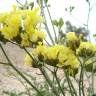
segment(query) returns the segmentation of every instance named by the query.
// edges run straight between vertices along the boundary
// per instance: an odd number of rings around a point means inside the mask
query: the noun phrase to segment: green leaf
[[[73,11],[75,7],[74,6],[70,6],[70,12],[72,12]]]
[[[57,28],[58,26],[58,21],[57,20],[53,20],[52,22]]]
[[[93,34],[94,39],[96,36],[96,34]]]
[[[45,0],[45,3],[48,3],[48,0]]]
[[[92,70],[95,74],[96,70],[96,64],[93,65],[93,63],[91,63],[87,65],[86,64],[85,68],[87,72],[92,72]],[[93,67],[94,65],[94,69]]]
[[[95,93],[93,94],[92,95],[92,96],[96,96],[96,93]]]
[[[62,18],[60,18],[59,21],[59,27],[61,28],[63,26],[64,22]]]
[[[34,6],[34,2],[32,2],[28,5],[31,6],[32,10]]]

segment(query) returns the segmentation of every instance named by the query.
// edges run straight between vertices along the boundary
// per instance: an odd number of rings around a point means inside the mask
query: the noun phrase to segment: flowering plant
[[[48,0],[40,0],[42,1],[37,0],[37,2],[40,8],[36,8],[32,6],[31,5],[32,9],[30,10],[24,6],[20,7],[23,9],[17,9],[16,6],[13,6],[13,10],[11,12],[5,13],[1,13],[0,16],[0,47],[2,50],[8,62],[7,64],[11,66],[31,87],[36,91],[35,96],[95,96],[94,89],[94,81],[96,69],[95,62],[96,62],[95,58],[96,50],[96,45],[91,43],[89,40],[85,41],[84,38],[83,33],[78,35],[74,32],[69,32],[65,34],[61,35],[60,32],[62,32],[62,27],[64,23],[62,18],[58,21],[52,20],[49,9],[47,4]],[[8,42],[9,42],[18,46],[27,53],[24,60],[24,65],[27,66],[39,69],[41,73],[44,77],[46,81],[46,85],[47,87],[44,86],[45,83],[41,84],[44,87],[41,89],[33,84],[23,73],[14,66],[5,51],[2,45],[2,42],[6,44]],[[44,9],[41,9],[45,6],[46,10],[47,9],[51,22],[55,36],[56,37],[52,37],[52,35],[48,27],[46,19],[46,16],[44,12]],[[54,31],[56,26],[59,30],[58,32]],[[50,40],[50,42],[46,39],[47,35],[49,36]],[[33,50],[29,52],[26,48],[30,48]],[[85,82],[85,78],[90,79]],[[0,63],[5,64],[4,62],[0,62]],[[41,14],[41,16],[40,17],[39,10]],[[88,82],[88,85],[84,84]],[[44,29],[41,27],[44,26]],[[33,92],[32,95],[30,96],[33,96]],[[91,74],[90,76],[88,75]]]

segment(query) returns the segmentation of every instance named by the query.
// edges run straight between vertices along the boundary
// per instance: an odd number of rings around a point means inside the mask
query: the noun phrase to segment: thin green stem
[[[84,87],[84,67],[82,70],[82,80],[81,78],[82,86],[82,90],[83,96],[85,96]]]
[[[49,10],[48,6],[45,1],[45,0],[44,1],[45,5],[47,9],[49,16],[53,29],[55,37],[56,42],[57,40],[57,38],[55,28],[53,24],[53,21]]]
[[[70,90],[71,96],[75,96],[72,94],[74,93],[71,86],[68,76],[66,69],[64,72],[66,77],[67,82]]]
[[[94,94],[94,63],[96,62],[96,60],[93,61],[90,63],[88,65],[90,64],[92,64],[92,73],[91,73],[91,76],[92,78],[91,78],[91,83],[89,82],[89,86],[91,86],[91,88],[90,88],[91,90],[89,90],[89,94],[91,94],[91,95]],[[88,79],[90,79],[88,78]],[[90,80],[89,81],[90,81]]]
[[[88,0],[88,5],[89,9],[88,10],[87,23],[87,30],[89,30],[89,21],[91,9],[90,5],[90,1]],[[90,31],[89,34],[89,42],[91,40],[90,35]]]
[[[54,75],[56,80],[59,88],[60,88],[61,91],[63,96],[65,96],[65,93],[60,84],[59,80],[57,76],[57,72],[55,70]]]
[[[38,62],[28,51],[24,46],[23,48],[24,50],[30,57],[34,62],[36,65]]]
[[[27,85],[25,85],[24,81],[22,81],[20,77],[17,76],[17,75],[10,71],[12,75],[16,77],[17,80],[18,78],[18,80],[25,88],[27,92],[27,95],[30,96],[31,96],[29,88],[28,89]]]
[[[72,83],[72,82],[69,77],[68,77],[70,84],[74,92],[75,96],[77,96],[77,93]]]
[[[47,22],[45,14],[45,12],[46,11],[42,10],[43,6],[43,1],[42,0],[40,1],[41,3],[41,7],[40,5],[41,10],[41,14],[43,18],[44,21],[43,22],[44,25],[48,35],[53,45],[54,45],[54,41],[50,32]]]
[[[79,86],[79,96],[81,96],[81,85],[82,73],[82,68],[80,74]]]
[[[81,94],[84,96],[85,96],[84,87],[84,83],[83,85],[84,79],[84,61],[83,64],[79,58],[77,59],[79,60],[81,67],[80,77],[79,84],[79,96],[81,96]]]
[[[7,65],[9,65],[9,63],[1,62],[0,63],[0,64]]]
[[[47,22],[45,15],[43,16],[44,18],[44,24],[47,31],[49,37],[53,45],[54,45],[54,41],[50,32],[48,27]]]
[[[16,2],[22,6],[24,6],[20,1],[16,0]]]
[[[44,40],[47,44],[48,46],[52,46],[51,45],[45,38]]]
[[[53,71],[51,69],[46,66],[43,66],[47,69],[53,74]]]
[[[60,32],[61,28],[59,26],[58,28],[58,32],[57,41],[57,45],[59,43],[60,39]]]
[[[55,83],[55,78],[54,74],[55,70],[55,68],[54,66],[53,73],[52,82]]]
[[[9,63],[9,65],[22,77],[33,89],[34,87],[34,90],[38,92],[40,95],[41,96],[43,96],[37,88],[24,76],[12,63],[8,56],[7,55],[2,45],[0,44],[1,49],[4,54],[6,58]]]
[[[52,88],[53,93],[57,96],[59,96],[59,95],[55,87],[49,77],[47,73],[44,69],[45,68],[39,67],[40,70],[43,75],[51,88]]]
[[[88,87],[89,90],[91,85],[90,76],[89,74],[89,77],[86,71],[85,70],[85,74],[89,85],[89,89]],[[91,94],[90,90],[89,91],[88,89],[88,94],[90,94],[87,96],[90,96],[91,95],[90,92]]]
[[[92,83],[92,89],[91,87],[92,91],[92,94],[94,94],[94,64],[92,64],[92,81],[91,79]]]

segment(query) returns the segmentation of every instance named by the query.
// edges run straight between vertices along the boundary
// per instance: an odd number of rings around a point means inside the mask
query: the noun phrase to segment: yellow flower
[[[38,42],[36,41],[41,40],[45,39],[45,33],[41,31],[35,31],[31,38],[29,39],[33,42]]]
[[[63,45],[54,45],[56,46],[48,47],[48,48],[46,52],[47,52],[46,55],[48,60],[54,60],[58,58],[59,51],[63,49]]]
[[[37,19],[33,19],[33,21],[34,25],[38,25],[37,24],[42,22],[42,18],[39,14],[38,16],[38,13],[40,9],[39,8],[35,8],[32,15],[30,16],[34,16],[32,17]]]
[[[5,39],[11,40],[15,40],[19,39],[16,37],[20,37],[21,39],[17,41],[20,41],[22,46],[29,46],[29,44],[30,42],[28,41],[37,42],[40,38],[40,40],[45,39],[45,34],[43,32],[39,31],[38,32],[38,28],[40,31],[40,26],[39,28],[38,24],[39,26],[42,21],[42,17],[38,14],[39,9],[37,8],[36,8],[33,10],[16,10],[16,6],[14,5],[13,4],[13,9],[12,11],[8,13],[4,13],[0,14],[0,24],[4,25],[2,26],[4,27],[0,29],[1,34],[3,35]],[[26,33],[22,34],[22,28],[25,30],[23,31],[27,33],[25,34]]]
[[[35,29],[34,30],[33,26],[29,26],[29,28],[27,29],[25,29],[27,34],[28,34],[28,35],[30,39],[31,40],[33,33],[34,35]]]
[[[11,6],[13,7],[13,11],[12,9],[13,12],[16,11],[17,7],[16,5]]]
[[[39,60],[44,61],[46,58],[46,54],[47,46],[42,45],[38,45],[37,47],[32,50],[33,55],[39,59]]]
[[[31,57],[27,54],[25,57],[24,61],[24,65],[27,66],[32,67],[32,62],[33,62]],[[30,53],[31,55],[33,54],[31,53]]]
[[[32,54],[36,60],[40,60],[42,63],[43,61],[46,62],[48,65],[62,67],[66,67],[74,69],[79,67],[79,64],[77,59],[75,55],[74,56],[74,52],[70,49],[71,48],[65,47],[62,45],[57,45],[49,47],[45,46],[40,43],[36,48],[32,49],[31,55]]]
[[[44,61],[48,64],[54,66],[63,67],[68,66],[70,68],[74,68],[72,69],[78,68],[79,64],[77,59],[75,55],[74,56],[74,52],[70,49],[71,48],[65,47],[62,45],[57,45],[49,47],[45,46],[41,44],[38,44],[40,45],[36,47],[38,48],[34,48],[32,52],[33,56],[35,56],[36,59],[38,56],[39,60]]]
[[[75,32],[68,32],[66,35],[67,40],[69,41],[73,41],[74,42],[78,40],[77,36],[76,36]]]
[[[1,30],[2,35],[4,35],[4,38],[10,40],[17,36],[19,31],[16,27],[12,28],[14,27],[3,27]]]
[[[96,50],[96,46],[90,42],[81,42],[79,48],[77,50],[77,54],[84,57],[91,56],[93,56],[95,54]]]
[[[22,37],[21,44],[23,46],[29,46],[29,41],[28,34],[26,33],[21,33],[21,39]]]
[[[41,46],[44,44],[42,42],[38,42],[38,45]]]
[[[4,23],[9,14],[7,13],[0,13],[0,23]]]
[[[73,68],[78,68],[79,64],[77,59],[75,55],[74,54],[74,53],[70,48],[66,47],[64,47],[64,49],[60,51],[59,56],[58,54],[59,63],[56,65],[59,67],[65,67],[63,66],[67,67],[65,66],[75,69]]]
[[[18,11],[18,13],[19,11],[22,16],[23,18],[24,16],[24,27],[26,28],[30,26],[31,25],[33,25],[35,27],[37,24],[42,22],[42,18],[39,14],[38,16],[38,10],[39,12],[38,8],[34,8],[36,9],[32,11],[33,10],[26,10]]]
[[[78,47],[80,42],[79,41],[78,37],[76,36],[75,32],[68,32],[66,35],[67,43],[69,47],[70,47],[74,50]]]
[[[5,21],[6,25],[14,27],[17,27],[17,30],[21,25],[21,16],[18,14],[10,14],[6,19]]]

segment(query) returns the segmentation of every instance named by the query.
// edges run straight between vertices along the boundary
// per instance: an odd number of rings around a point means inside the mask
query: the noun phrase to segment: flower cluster
[[[33,56],[34,57],[36,58],[36,56],[38,61],[39,59],[39,61],[47,63],[48,65],[55,66],[56,68],[56,66],[61,68],[62,67],[69,67],[73,69],[78,68],[79,64],[77,59],[76,56],[75,57],[73,50],[68,47],[66,47],[62,45],[57,45],[49,47],[49,46],[40,45],[38,46],[34,49],[33,49],[31,53]],[[31,57],[26,55],[25,60],[25,64],[27,64],[27,62],[29,66],[29,62],[29,60],[32,67],[32,61]]]
[[[36,47],[37,48],[32,49],[31,55],[38,61],[43,62],[46,64],[56,67],[63,68],[78,69],[80,65],[80,62],[78,61],[78,57],[81,57],[83,60],[85,56],[86,58],[91,56],[95,55],[96,50],[96,46],[90,42],[86,41],[87,42],[80,40],[82,39],[77,37],[77,36],[74,32],[70,32],[66,34],[65,39],[66,37],[65,45],[59,45],[47,46],[40,44]],[[33,66],[34,66],[33,62],[30,56],[26,56],[25,58],[25,62],[26,66],[27,64]],[[78,36],[80,37],[82,35]],[[38,64],[37,65],[38,67]]]
[[[29,46],[31,41],[31,43],[34,43],[38,41],[42,41],[45,37],[45,34],[41,31],[40,26],[40,25],[42,21],[42,17],[39,15],[38,14],[38,10],[40,9],[36,8],[33,10],[16,10],[16,9],[15,5],[13,9],[11,12],[7,13],[1,13],[0,16],[0,33],[4,38],[8,40],[12,40],[22,45],[23,46]]]
[[[81,57],[85,57],[85,58],[89,56],[93,56],[95,54],[96,50],[96,45],[95,45],[90,42],[84,42],[84,41],[80,43],[79,49],[77,49],[77,54],[81,56]]]
[[[82,58],[86,58],[95,55],[96,50],[96,46],[90,42],[86,41],[86,42],[82,40],[82,35],[77,36],[75,33],[76,32],[70,32],[66,33],[65,37],[65,40],[63,44],[59,43],[51,46],[46,46],[42,44],[43,39],[45,39],[45,34],[41,30],[42,17],[38,14],[38,8],[34,8],[34,10],[17,10],[15,6],[14,6],[12,11],[7,13],[1,13],[0,16],[0,40],[2,41],[3,39],[15,41],[15,42],[20,44],[23,46],[29,46],[33,44],[37,45],[32,49],[32,52],[30,52],[30,56],[31,54],[33,58],[32,58],[27,54],[25,58],[25,64],[29,66],[34,66],[34,63],[37,68],[39,63],[37,63],[37,65],[34,62],[35,60],[41,63],[44,64],[44,63],[55,67],[64,68],[68,68],[75,69],[79,67],[79,62],[77,58],[79,57]]]
[[[75,50],[77,47],[78,49],[78,47],[80,43],[80,39],[76,36],[75,32],[68,32],[66,35],[66,40],[67,38],[66,42],[68,47],[69,46],[71,49]]]
[[[83,41],[82,38],[83,37],[81,33],[79,36],[79,37],[74,33],[76,32],[68,32],[66,35],[66,45],[72,49],[72,50],[76,52],[76,54],[82,57],[86,57],[94,55],[96,51],[96,45],[91,43],[92,42],[87,41]]]

